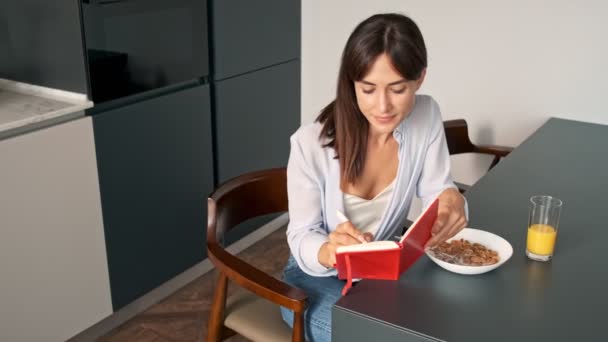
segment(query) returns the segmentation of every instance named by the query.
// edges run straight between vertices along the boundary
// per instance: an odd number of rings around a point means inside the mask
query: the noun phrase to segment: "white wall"
[[[494,1],[379,0],[373,1],[351,0],[303,0],[302,8],[302,123],[312,122],[321,108],[333,99],[340,55],[349,34],[360,21],[375,13],[384,12],[401,12],[413,18],[420,27],[427,45],[429,60],[427,79],[420,92],[431,94],[441,106],[444,120],[463,117],[468,121],[473,142],[517,146],[546,120],[551,116],[608,124],[608,104],[604,96],[608,74],[608,3],[601,1],[526,0]],[[490,161],[458,156],[453,161],[453,174],[455,179],[472,184],[483,172],[482,164]],[[472,173],[470,168],[472,162],[475,167]]]

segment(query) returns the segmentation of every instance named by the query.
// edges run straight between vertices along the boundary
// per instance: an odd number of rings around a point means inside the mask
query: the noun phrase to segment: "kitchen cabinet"
[[[300,118],[300,74],[299,59],[290,62],[220,81],[215,83],[215,124],[217,147],[217,168],[219,184],[247,172],[269,168],[286,166],[290,148],[289,137],[299,128]],[[277,216],[269,215],[244,222],[226,235],[225,244],[232,244]]]
[[[98,175],[91,117],[83,118],[0,140],[0,216],[2,220],[0,232],[0,320],[0,341],[63,341],[111,314],[112,310],[98,181]]]
[[[211,16],[213,46],[212,50],[214,63],[213,74],[216,81],[287,61],[300,58],[300,21],[301,4],[299,0],[267,0],[261,1],[239,0],[215,0],[211,2],[212,8]]]
[[[266,168],[287,166],[290,146],[289,137],[296,131],[300,124],[300,61],[296,60],[290,62],[225,80],[216,82],[215,96],[216,102],[215,125],[217,140],[217,156],[218,178],[220,183],[243,173]]]
[[[23,82],[85,94],[87,93],[87,81],[79,5],[79,0],[1,0],[0,5],[0,78],[16,80]]]
[[[209,89],[209,85],[199,85],[95,114],[93,118],[107,251],[113,308],[117,310],[142,295],[206,258],[205,236],[206,228],[206,198],[213,188],[212,144]]]
[[[216,152],[216,173],[218,184],[247,172],[268,168],[286,166],[290,148],[289,137],[300,125],[300,20],[301,2],[297,0],[268,0],[262,1],[222,0],[211,2],[211,12],[212,91],[214,102],[214,121]],[[225,244],[231,244],[260,227],[275,216],[269,216],[245,222],[227,234]]]

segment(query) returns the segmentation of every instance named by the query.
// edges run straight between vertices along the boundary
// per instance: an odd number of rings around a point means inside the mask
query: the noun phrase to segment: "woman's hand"
[[[346,221],[346,222],[339,224],[334,231],[329,234],[329,241],[324,243],[319,250],[318,255],[318,259],[321,264],[327,268],[333,268],[336,262],[336,251],[339,246],[343,246],[357,244],[364,242],[368,242],[373,240],[373,235],[370,233],[363,233],[353,225],[350,221]]]
[[[464,207],[465,203],[464,199],[457,189],[451,188],[445,190],[439,195],[438,216],[432,229],[432,237],[425,246],[428,247],[433,247],[452,237],[464,228],[467,224]]]

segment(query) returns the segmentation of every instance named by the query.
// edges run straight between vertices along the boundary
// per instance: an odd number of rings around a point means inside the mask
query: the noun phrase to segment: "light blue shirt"
[[[328,141],[318,139],[322,125],[317,122],[300,127],[291,137],[291,149],[287,169],[287,175],[289,206],[289,222],[287,230],[287,238],[291,252],[300,267],[305,273],[315,276],[329,276],[337,274],[335,269],[327,269],[318,262],[318,252],[322,244],[328,241],[328,235],[341,222],[337,217],[336,211],[345,212],[342,192],[340,188],[340,167],[333,148],[322,146]],[[424,208],[446,188],[456,188],[450,176],[450,161],[439,105],[429,96],[417,94],[414,107],[411,112],[397,127],[392,133],[399,145],[398,155],[399,163],[394,190],[383,215],[375,239],[379,240],[389,240],[395,235],[399,235],[406,222],[410,206],[414,195],[421,197]]]

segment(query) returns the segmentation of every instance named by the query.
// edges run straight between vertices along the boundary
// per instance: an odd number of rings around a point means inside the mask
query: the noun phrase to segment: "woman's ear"
[[[418,80],[416,80],[416,91],[420,88],[424,81],[426,74],[427,68],[424,68],[422,71],[420,76]]]

